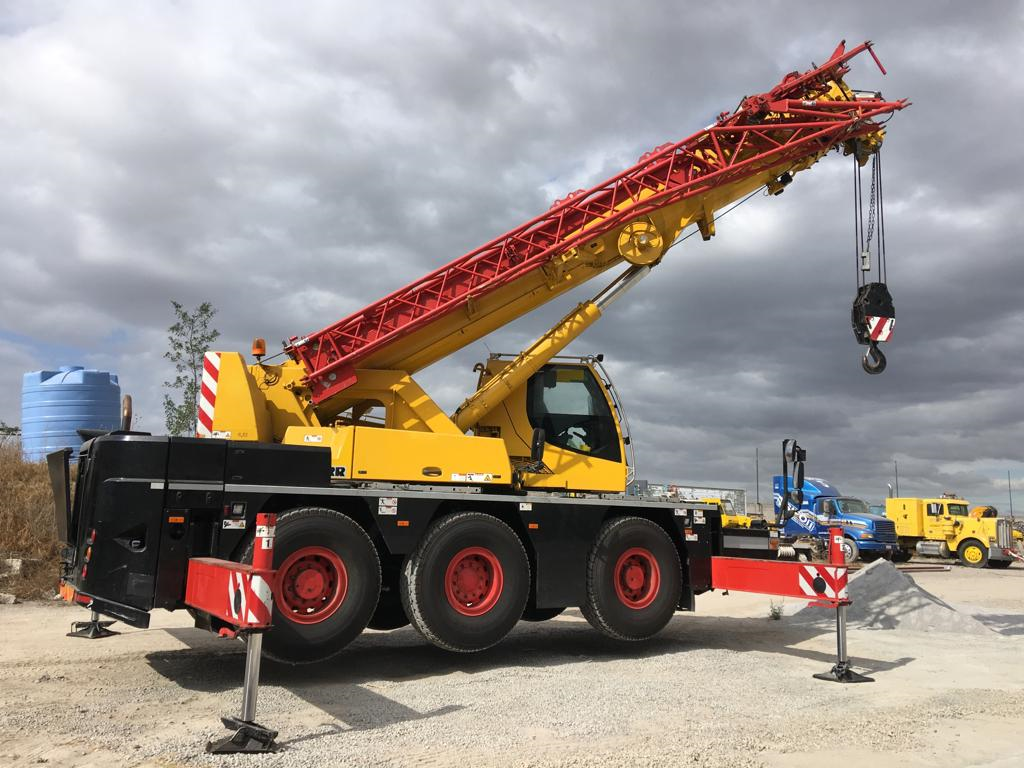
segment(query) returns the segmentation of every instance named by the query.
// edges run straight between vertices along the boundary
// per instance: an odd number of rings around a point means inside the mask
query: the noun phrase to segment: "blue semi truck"
[[[803,485],[803,502],[799,510],[790,503],[793,514],[780,530],[780,538],[786,542],[811,544],[813,550],[826,551],[829,525],[841,525],[844,533],[844,552],[847,563],[852,563],[860,557],[891,559],[898,550],[895,524],[886,517],[871,513],[867,503],[859,499],[841,495],[837,488],[819,478],[805,478]],[[780,520],[783,476],[773,477],[773,491],[776,519]]]

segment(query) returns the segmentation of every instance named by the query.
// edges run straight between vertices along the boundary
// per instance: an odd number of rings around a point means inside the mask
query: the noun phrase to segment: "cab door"
[[[543,470],[524,472],[522,478],[523,487],[622,493],[625,489],[628,467],[622,435],[612,399],[601,378],[588,363],[559,362],[546,364],[522,386],[511,392],[475,429],[476,433],[504,439],[513,465],[521,465],[529,461],[531,435],[536,428],[544,430]],[[508,361],[490,359],[480,381],[500,371]]]
[[[544,463],[552,470],[552,474],[533,474],[524,479],[524,486],[622,492],[625,486],[626,466],[621,434],[610,397],[591,367],[585,364],[548,364],[527,382],[525,396],[526,417],[531,428],[542,428],[545,433]]]
[[[954,537],[956,524],[953,517],[949,514],[946,506],[942,501],[926,501],[924,519],[924,530],[925,538],[931,540],[946,540]]]

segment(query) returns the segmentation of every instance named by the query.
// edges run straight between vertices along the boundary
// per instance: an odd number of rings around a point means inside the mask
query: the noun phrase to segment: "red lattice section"
[[[554,256],[640,216],[690,197],[698,196],[788,162],[794,163],[880,128],[872,119],[904,108],[907,100],[883,101],[878,94],[858,94],[854,101],[817,100],[829,83],[848,73],[847,61],[867,49],[884,75],[885,71],[867,42],[847,52],[842,42],[826,63],[801,74],[793,72],[767,93],[745,98],[733,113],[722,113],[713,125],[677,143],[663,145],[642,156],[636,165],[589,190],[580,190],[555,203],[550,210],[333,325],[304,338],[292,337],[286,351],[304,365],[316,404],[353,385],[358,362],[394,341],[466,304],[471,296],[480,297],[541,267]]]

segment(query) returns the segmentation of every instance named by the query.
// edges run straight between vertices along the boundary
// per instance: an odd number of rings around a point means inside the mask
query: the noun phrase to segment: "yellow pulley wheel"
[[[618,237],[617,246],[620,255],[632,264],[640,266],[650,265],[658,260],[663,253],[664,239],[654,224],[647,220],[636,220],[626,225],[620,232]]]

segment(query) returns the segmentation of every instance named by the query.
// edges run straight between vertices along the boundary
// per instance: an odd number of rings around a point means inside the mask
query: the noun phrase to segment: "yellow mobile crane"
[[[827,63],[804,74],[792,73],[770,92],[745,99],[734,113],[724,113],[703,132],[645,154],[637,165],[591,190],[572,193],[547,213],[322,331],[288,341],[285,349],[291,359],[281,365],[262,364],[263,342],[256,340],[257,363],[248,365],[239,352],[212,353],[207,357],[198,436],[331,447],[334,477],[340,480],[477,484],[622,493],[627,481],[627,456],[613,392],[593,359],[551,366],[539,378],[531,378],[603,314],[608,305],[651,271],[687,226],[696,224],[705,241],[714,235],[716,211],[762,189],[775,195],[830,150],[838,147],[864,165],[879,149],[884,132],[875,120],[906,105],[849,88],[842,79],[849,58],[871,47],[867,43],[847,53],[841,44]],[[513,358],[493,357],[481,366],[477,391],[448,416],[413,379],[411,375],[574,287],[622,263],[628,268],[590,301],[580,304],[529,348]],[[531,458],[531,438],[538,427],[544,432],[543,457]],[[872,315],[860,323],[865,334],[893,321]],[[363,418],[376,407],[384,408],[383,425]],[[880,356],[873,336],[870,352]]]
[[[429,640],[449,650],[475,651],[499,641],[520,618],[540,620],[577,605],[597,629],[619,639],[642,640],[661,629],[677,609],[693,610],[693,596],[712,588],[711,559],[735,551],[740,558],[772,552],[768,530],[723,530],[716,506],[697,502],[654,502],[624,496],[630,468],[630,441],[617,397],[597,357],[565,359],[559,353],[660,262],[667,251],[692,224],[706,241],[714,235],[716,214],[763,190],[774,196],[833,148],[854,157],[857,169],[876,157],[883,138],[882,120],[907,105],[845,84],[849,59],[872,48],[868,42],[847,51],[842,43],[822,66],[786,75],[771,91],[748,97],[693,136],[646,152],[637,164],[591,189],[576,191],[521,226],[319,332],[287,340],[285,362],[271,364],[261,339],[254,343],[252,364],[237,352],[208,352],[204,362],[197,440],[124,435],[98,438],[82,448],[75,501],[59,524],[70,544],[64,580],[97,611],[143,626],[152,607],[182,608],[187,563],[204,556],[249,562],[256,512],[279,512],[274,560],[274,621],[265,648],[289,662],[327,658],[368,626],[383,629],[411,622]],[[478,367],[478,387],[449,415],[413,380],[414,373],[573,288],[619,265],[625,268],[606,288],[576,307],[522,354],[492,357]],[[860,284],[852,318],[856,339],[869,347],[863,367],[875,374],[886,364],[877,345],[891,334],[893,314],[880,251],[877,282]],[[197,611],[196,622],[217,630],[217,618]],[[755,546],[734,544],[737,537],[756,539]],[[872,263],[868,245],[857,264]]]

